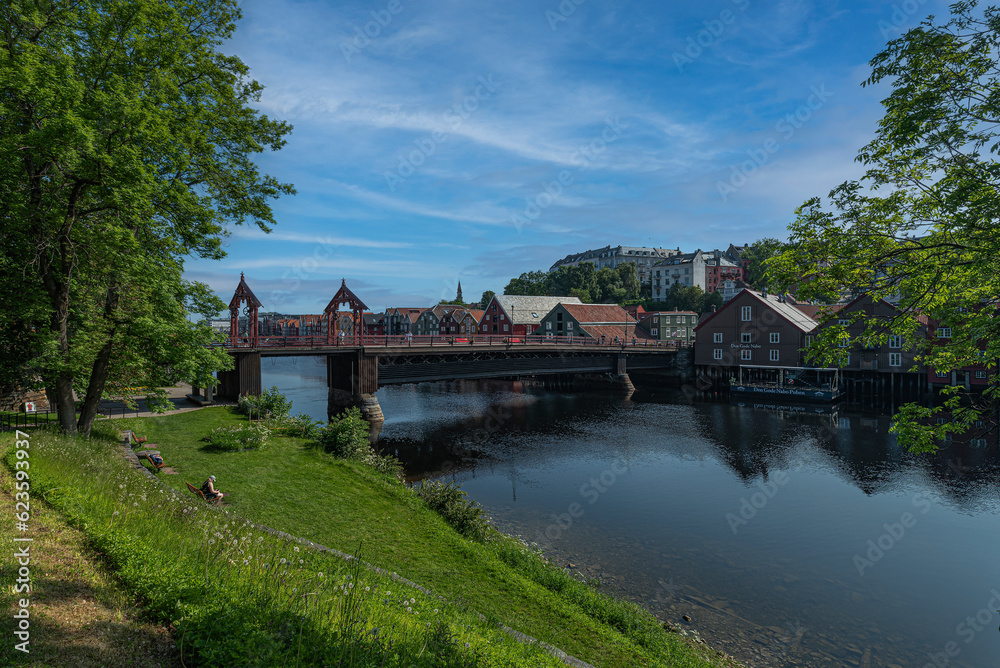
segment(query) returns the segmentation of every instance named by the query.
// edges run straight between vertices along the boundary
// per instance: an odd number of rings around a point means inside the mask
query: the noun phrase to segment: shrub
[[[364,459],[371,451],[369,440],[370,429],[368,423],[363,419],[359,407],[350,407],[342,415],[320,429],[317,438],[317,442],[325,452],[338,458],[353,459]]]
[[[261,424],[241,424],[227,427],[221,426],[213,429],[207,438],[210,448],[225,451],[239,451],[260,449],[265,446],[269,435],[269,430]]]
[[[322,426],[321,422],[315,421],[309,416],[303,413],[293,416],[289,416],[281,421],[281,426],[287,433],[306,438],[311,438],[315,439],[318,435]]]
[[[247,415],[257,415],[264,416],[269,414],[272,419],[281,420],[287,417],[292,407],[292,402],[285,397],[276,386],[263,390],[259,396],[240,396],[237,405],[238,412]]]
[[[467,498],[467,494],[453,483],[444,483],[437,481],[423,483],[415,489],[416,494],[433,510],[439,514],[455,529],[468,538],[484,543],[491,533],[492,527],[479,504]]]

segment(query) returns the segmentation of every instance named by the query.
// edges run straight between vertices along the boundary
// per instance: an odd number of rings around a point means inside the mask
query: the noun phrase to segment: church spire
[[[458,283],[456,300],[462,303],[464,303],[462,292],[461,283],[459,279]]]

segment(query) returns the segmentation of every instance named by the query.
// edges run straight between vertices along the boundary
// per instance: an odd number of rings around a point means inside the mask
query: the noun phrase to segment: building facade
[[[569,255],[551,266],[549,271],[555,271],[562,266],[578,266],[582,263],[589,263],[594,264],[596,269],[607,268],[613,269],[620,265],[630,262],[636,264],[640,282],[646,285],[650,284],[652,265],[661,260],[679,254],[681,250],[659,248],[618,246],[614,247],[609,246],[599,249],[589,250],[582,253]]]
[[[691,311],[678,311],[649,312],[644,313],[638,321],[638,326],[652,338],[662,342],[693,343],[695,339],[694,331],[697,326],[699,318],[698,314]]]
[[[692,253],[682,254],[660,261],[652,267],[652,296],[654,300],[664,300],[668,291],[674,284],[686,287],[698,287],[710,294],[723,287],[724,281],[744,278],[744,271],[741,264],[730,259],[726,254],[719,251],[704,252],[699,249]]]
[[[505,295],[494,295],[485,309],[479,325],[479,334],[491,336],[524,336],[537,330],[542,319],[554,308],[561,303],[582,304],[577,297],[554,296],[550,297]]]
[[[542,319],[533,335],[546,338],[561,337],[576,337],[608,343],[631,343],[633,339],[645,341],[650,339],[649,335],[637,327],[637,323],[626,311],[616,304],[598,304],[560,303],[555,306]]]

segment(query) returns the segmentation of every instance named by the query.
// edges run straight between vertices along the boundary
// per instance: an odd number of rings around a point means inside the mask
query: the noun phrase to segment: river
[[[485,508],[499,528],[542,546],[548,555],[603,590],[644,605],[655,614],[751,666],[1000,667],[1000,463],[995,440],[954,443],[934,456],[914,456],[898,446],[889,431],[889,416],[848,408],[823,413],[790,406],[739,404],[726,398],[692,401],[676,390],[642,388],[628,399],[594,392],[552,392],[511,382],[462,382],[386,387],[377,394],[386,418],[378,445],[403,459],[410,479],[452,479]],[[294,411],[326,419],[325,368],[318,358],[264,359],[263,384],[278,386],[294,403]]]

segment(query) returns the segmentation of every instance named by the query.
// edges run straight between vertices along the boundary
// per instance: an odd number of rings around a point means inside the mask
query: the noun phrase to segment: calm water
[[[645,605],[657,615],[701,636],[711,645],[755,666],[954,666],[982,668],[1000,666],[1000,468],[995,445],[985,449],[956,444],[936,457],[913,457],[898,447],[888,431],[889,418],[842,410],[831,414],[683,400],[679,393],[639,391],[628,400],[591,393],[553,393],[509,383],[463,382],[385,388],[377,394],[386,417],[380,446],[400,455],[412,477],[456,480],[507,531],[541,544],[550,555],[612,592]],[[294,400],[295,410],[326,418],[325,372],[321,362],[303,358],[264,361],[264,383],[277,385]]]

